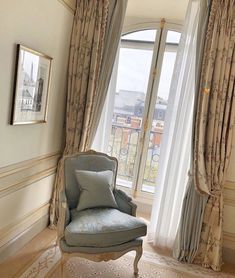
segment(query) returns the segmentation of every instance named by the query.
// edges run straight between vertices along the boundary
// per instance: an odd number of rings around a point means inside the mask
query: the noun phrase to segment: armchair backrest
[[[78,203],[80,191],[77,182],[75,175],[75,170],[83,170],[99,172],[102,171],[109,170],[113,171],[113,188],[116,184],[116,179],[118,163],[116,158],[108,156],[106,154],[93,151],[87,151],[89,152],[84,152],[71,156],[65,157],[65,167],[64,171],[65,175],[65,192],[69,208],[70,209],[76,208]]]

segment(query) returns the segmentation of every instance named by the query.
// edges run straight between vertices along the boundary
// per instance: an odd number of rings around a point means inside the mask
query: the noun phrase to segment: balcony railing
[[[126,186],[131,187],[133,179],[135,161],[139,142],[139,138],[141,129],[138,127],[132,127],[125,124],[112,123],[111,135],[109,139],[109,143],[108,154],[117,158],[119,162],[118,175],[118,180],[121,184]],[[145,165],[143,185],[146,189],[146,191],[153,191],[151,188],[155,187],[158,168],[158,164],[160,149],[160,144],[162,132],[150,130],[150,139],[148,148],[147,153],[147,157]],[[145,190],[144,188],[141,189]],[[147,189],[150,188],[150,190]]]

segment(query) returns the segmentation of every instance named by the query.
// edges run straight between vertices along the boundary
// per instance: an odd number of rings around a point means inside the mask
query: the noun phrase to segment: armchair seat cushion
[[[145,223],[139,219],[122,212],[116,209],[112,208],[95,208],[81,211],[77,211],[76,209],[72,210],[71,213],[72,220],[65,230],[65,238],[66,242],[69,246],[92,247],[108,247],[118,245],[135,239],[142,236],[146,236],[147,228]]]

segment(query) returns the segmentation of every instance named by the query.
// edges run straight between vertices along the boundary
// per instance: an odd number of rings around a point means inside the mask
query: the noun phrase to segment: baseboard
[[[15,237],[9,241],[0,248],[0,263],[15,253],[20,249],[34,237],[48,226],[49,221],[49,217],[47,213],[46,215],[43,216],[38,220]]]
[[[224,262],[232,263],[235,264],[235,234],[224,231],[223,234],[223,258]]]
[[[235,249],[231,249],[226,247],[223,247],[223,261],[226,263],[235,264]]]

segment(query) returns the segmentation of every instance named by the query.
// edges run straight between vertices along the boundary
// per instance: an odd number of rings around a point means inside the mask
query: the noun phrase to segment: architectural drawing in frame
[[[15,82],[14,91],[13,108],[12,115],[11,124],[15,125],[22,124],[45,123],[47,114],[48,98],[50,81],[51,67],[52,58],[39,52],[33,50],[19,44],[17,46],[16,68],[15,73]]]

